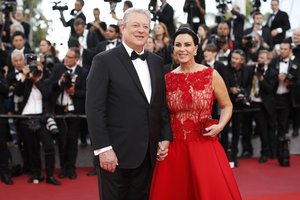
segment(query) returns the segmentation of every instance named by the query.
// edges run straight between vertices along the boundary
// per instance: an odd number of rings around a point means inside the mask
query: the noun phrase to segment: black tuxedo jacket
[[[241,74],[240,78],[236,79],[234,73],[235,71],[233,67],[229,66],[228,67],[228,88],[235,87],[240,87],[244,89],[246,97],[249,97],[250,95],[252,84],[253,70],[248,66],[245,65],[241,67]],[[235,99],[235,95],[230,92],[230,90],[229,89],[229,94],[233,104],[234,105],[236,104]]]
[[[156,54],[149,53],[147,60],[151,81],[152,94],[150,103],[148,103],[137,73],[131,60],[124,46],[120,45],[112,49],[101,53],[95,56],[87,80],[87,89],[86,110],[88,125],[94,149],[100,149],[108,146],[112,146],[118,159],[119,167],[128,169],[137,168],[144,161],[147,151],[150,152],[152,166],[154,166],[158,143],[161,140],[172,140],[172,136],[169,121],[169,117],[165,102],[165,83],[163,75],[163,62]]]
[[[172,37],[175,32],[174,20],[173,18],[174,14],[174,10],[173,10],[172,6],[167,3],[161,12],[160,9],[156,14],[158,17],[158,21],[164,23],[166,25],[170,36]]]
[[[87,71],[86,69],[79,66],[77,66],[75,72],[73,73],[77,75],[77,77],[75,83],[75,91],[74,95],[69,96],[72,98],[75,110],[71,113],[78,114],[85,114],[85,107],[86,87],[86,83]],[[63,93],[64,89],[63,87],[58,85],[58,81],[62,75],[67,70],[64,64],[60,63],[56,65],[55,65],[52,71],[51,77],[49,78],[48,82],[48,86],[51,88],[52,92],[52,99],[53,105],[55,105],[57,99],[61,93]]]
[[[288,74],[292,75],[293,76],[291,89],[290,92],[291,90],[292,105],[295,106],[300,106],[300,68],[299,63],[295,60],[291,60],[290,58],[288,66]],[[277,73],[278,75],[279,73],[280,57],[275,57],[271,62],[273,69],[274,67]],[[276,90],[278,86],[279,85],[277,85]]]
[[[5,105],[5,101],[7,98],[7,96],[9,91],[7,83],[4,76],[1,73],[0,76],[0,114],[6,114],[7,110],[6,112]],[[0,123],[5,123],[3,122],[8,121],[4,118],[0,118]]]
[[[282,42],[282,41],[286,36],[286,31],[290,29],[291,28],[288,14],[286,12],[279,10],[275,16],[272,22],[270,27],[269,27],[271,31],[278,28],[282,28],[283,32],[274,37],[273,36],[273,40],[274,44],[278,44]],[[266,27],[267,26],[268,26],[269,23],[268,23],[272,15],[270,15],[267,21]]]
[[[271,35],[271,31],[270,31],[269,27],[265,26],[263,26],[261,30],[262,30],[262,37],[265,43],[266,42],[272,49],[273,45],[273,40]],[[249,28],[244,31],[244,35],[247,35],[253,32],[253,27],[251,27]]]
[[[97,44],[96,48],[95,52],[96,50],[96,54],[100,53],[104,51],[106,51],[107,42],[109,41],[106,40],[104,41],[102,41]],[[118,39],[117,42],[116,46],[120,45],[121,43]]]
[[[260,81],[259,82],[259,92],[262,99],[262,102],[269,115],[269,117],[273,119],[273,121],[277,121],[275,120],[276,112],[276,103],[275,99],[276,91],[278,83],[278,73],[274,69],[270,64],[264,75],[264,80]]]
[[[21,114],[25,106],[26,105],[33,87],[33,82],[29,79],[25,79],[24,82],[20,81],[17,81],[16,84],[14,92],[16,96],[23,96],[23,100],[20,104],[17,114]],[[41,92],[43,100],[43,112],[45,112],[49,111],[50,107],[49,106],[49,99],[51,92],[47,86],[46,87],[46,83],[42,78],[41,80],[35,83],[35,85],[39,90]]]

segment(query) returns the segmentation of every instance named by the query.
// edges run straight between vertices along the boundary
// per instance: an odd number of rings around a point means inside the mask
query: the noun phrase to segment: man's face
[[[76,33],[76,35],[81,36],[83,35],[84,31],[84,25],[80,24],[78,25],[74,25],[74,29]]]
[[[285,43],[282,43],[280,46],[280,54],[282,59],[286,59],[290,57],[292,49],[291,51],[291,49],[290,45]]]
[[[277,1],[272,0],[271,3],[271,8],[273,11],[274,12],[278,11],[279,9],[279,5]]]
[[[224,23],[220,23],[217,29],[217,34],[220,36],[228,36],[229,34],[229,28],[228,24]]]
[[[264,19],[263,15],[262,15],[258,14],[260,15],[255,15],[254,18],[254,24],[257,24],[262,25],[264,20]]]
[[[293,34],[293,41],[296,45],[300,45],[300,29],[298,29],[294,31]]]
[[[82,5],[80,1],[76,1],[75,4],[75,9],[77,12],[82,10]]]
[[[241,67],[244,62],[244,57],[237,53],[233,53],[231,59],[231,65],[233,68],[237,70],[241,68]]]
[[[263,63],[267,66],[270,62],[272,60],[268,58],[268,54],[266,53],[260,53],[258,56],[258,61],[259,63]]]
[[[204,57],[205,61],[210,62],[215,59],[216,53],[217,52],[214,52],[206,50],[205,52],[204,50]]]
[[[15,36],[13,40],[13,46],[17,49],[22,49],[24,47],[25,43],[25,39],[21,36]]]
[[[71,50],[68,50],[68,51],[64,59],[64,65],[70,67],[72,67],[76,65],[78,61],[78,59],[75,55],[75,52]]]
[[[100,17],[100,12],[97,10],[96,9],[93,13],[95,19],[99,19]]]
[[[13,57],[12,60],[12,64],[16,70],[17,69],[18,71],[22,70],[25,65],[25,60],[24,56],[21,55],[17,55]]]
[[[112,40],[116,39],[119,35],[116,31],[115,28],[111,27],[112,26],[109,26],[106,32],[107,36],[107,40]]]
[[[131,13],[128,17],[126,22],[125,23],[127,24],[122,23],[120,26],[123,35],[123,39],[126,44],[131,48],[138,52],[142,51],[143,47],[147,41],[149,34],[149,20],[145,14],[139,13]]]

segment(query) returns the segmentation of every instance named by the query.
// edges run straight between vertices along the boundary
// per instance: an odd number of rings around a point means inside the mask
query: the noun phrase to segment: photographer
[[[50,96],[50,93],[43,78],[43,67],[40,62],[33,61],[24,67],[23,66],[21,79],[16,83],[14,93],[18,96],[23,96],[23,100],[21,103],[17,114],[21,114],[27,117],[20,120],[20,129],[22,130],[24,142],[28,151],[28,156],[31,173],[28,182],[33,183],[37,183],[43,181],[44,179],[41,172],[42,168],[40,150],[40,143],[42,143],[45,159],[45,168],[47,177],[46,179],[46,183],[56,185],[60,185],[61,183],[55,179],[53,174],[55,163],[55,153],[52,135],[46,131],[45,123],[44,125],[41,120],[42,114],[48,111],[49,107],[48,100]]]
[[[206,24],[205,19],[205,0],[185,0],[184,6],[183,9],[184,12],[188,13],[187,20],[187,22],[195,32],[197,32],[198,26],[202,24]]]
[[[238,49],[232,52],[231,57],[230,65],[228,68],[228,81],[229,93],[233,106],[235,112],[233,113],[231,121],[232,123],[232,134],[231,151],[232,155],[230,156],[232,160],[235,164],[235,166],[238,166],[237,158],[239,138],[240,136],[240,125],[242,121],[243,114],[242,110],[248,107],[249,103],[249,97],[251,89],[253,73],[250,67],[245,65],[245,58],[246,60],[245,54],[242,50]],[[242,156],[248,157],[252,157],[252,152],[243,152]]]
[[[40,53],[39,56],[40,61],[43,65],[45,70],[46,69],[49,70],[51,72],[54,65],[60,62],[57,56],[56,55],[56,51],[54,47],[49,40],[43,39],[40,41],[39,52]]]
[[[250,34],[253,32],[257,33],[262,37],[264,42],[265,42],[264,47],[265,48],[269,50],[271,50],[273,47],[273,42],[270,29],[266,26],[263,26],[264,19],[264,15],[261,12],[257,11],[255,12],[254,12],[252,16],[253,18],[253,23],[252,27],[249,28],[244,31],[245,36]]]
[[[170,36],[172,37],[175,32],[174,17],[173,19],[174,13],[173,7],[166,1],[168,0],[161,0],[161,4],[160,8],[157,7],[154,12],[153,10],[154,15],[158,18],[158,21],[163,23],[166,25]]]
[[[262,37],[257,33],[256,32],[252,32],[251,34],[244,36],[243,41],[242,39],[243,46],[243,50],[245,51],[247,59],[247,64],[251,64],[257,62],[258,56],[258,52],[261,50],[267,50],[264,46],[264,42]]]
[[[243,152],[248,152],[252,153],[253,150],[251,142],[253,129],[253,120],[255,121],[256,127],[260,134],[261,144],[261,149],[260,154],[259,163],[266,163],[269,157],[273,158],[276,156],[275,139],[276,112],[275,107],[275,96],[277,81],[277,72],[271,67],[269,67],[272,58],[272,54],[266,50],[261,50],[258,54],[258,62],[252,66],[253,74],[252,81],[252,85],[250,95],[250,105],[249,109],[253,111],[249,112],[245,112],[243,117],[242,128],[242,136]]]
[[[70,14],[72,15],[72,19],[70,19],[67,23],[66,21],[63,14],[63,10],[59,10],[60,12],[61,17],[60,19],[65,27],[71,27],[71,29],[70,36],[74,36],[75,34],[74,26],[73,25],[75,20],[79,18],[81,18],[86,24],[86,17],[82,11],[82,9],[84,5],[84,1],[82,0],[76,0],[75,2],[75,6],[73,10],[72,10]]]
[[[80,58],[80,53],[77,48],[71,47],[67,52],[63,64],[59,64],[54,67],[48,83],[53,92],[52,97],[55,113],[59,115],[66,115],[70,114],[81,115],[85,114],[85,103],[86,83],[87,71],[78,65],[78,62]],[[77,175],[75,169],[78,147],[78,139],[82,120],[77,117],[71,117],[67,118],[63,118],[57,119],[57,123],[60,133],[58,140],[59,150],[59,154],[61,169],[59,176],[61,178],[69,177],[71,179],[76,179]]]

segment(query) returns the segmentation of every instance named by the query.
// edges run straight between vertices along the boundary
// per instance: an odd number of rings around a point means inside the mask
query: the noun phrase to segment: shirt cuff
[[[278,33],[282,33],[283,32],[282,28],[278,28],[276,29]]]
[[[109,147],[105,147],[100,149],[94,150],[94,155],[97,156],[101,153],[103,153],[107,151],[112,149],[112,146],[107,146]]]

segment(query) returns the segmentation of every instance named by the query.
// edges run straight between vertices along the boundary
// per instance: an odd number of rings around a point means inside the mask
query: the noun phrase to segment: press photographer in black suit
[[[87,70],[84,68],[77,65],[81,54],[77,48],[71,47],[67,52],[63,64],[59,64],[54,67],[48,84],[52,90],[52,99],[54,106],[55,114],[59,115],[76,114],[85,115],[85,99]],[[59,177],[64,179],[67,175],[71,179],[77,179],[76,168],[76,161],[78,149],[78,140],[82,119],[73,117],[69,118],[57,119],[57,123],[60,133],[58,139],[61,170]]]
[[[265,50],[261,50],[258,54],[258,62],[252,66],[253,74],[252,81],[252,85],[250,95],[250,104],[249,109],[253,109],[255,111],[244,113],[242,125],[242,136],[243,152],[253,152],[252,144],[251,144],[253,125],[253,120],[254,120],[260,134],[261,144],[261,156],[259,160],[260,163],[266,163],[269,157],[274,158],[276,154],[275,137],[276,116],[275,103],[274,99],[275,99],[277,80],[277,72],[269,65],[272,59],[272,55],[269,51]]]
[[[174,12],[173,7],[166,1],[168,0],[161,0],[162,4],[161,7],[156,9],[155,14],[158,17],[158,21],[164,23],[166,25],[170,36],[172,37],[175,32],[174,17]]]
[[[195,32],[197,32],[198,26],[202,24],[206,24],[205,19],[205,0],[185,0],[183,11],[187,13],[188,14],[187,18],[187,22]]]
[[[75,2],[75,6],[73,10],[71,12],[72,17],[67,23],[64,17],[63,12],[60,12],[61,17],[60,19],[62,22],[63,26],[72,28],[71,29],[70,36],[75,36],[75,31],[73,25],[75,20],[79,18],[81,18],[86,24],[86,17],[82,11],[83,5],[84,7],[84,0],[76,0]]]
[[[42,167],[40,151],[40,143],[42,143],[45,159],[45,168],[47,177],[46,179],[46,183],[56,185],[60,185],[61,183],[55,179],[53,174],[55,163],[55,153],[53,139],[51,133],[47,132],[45,124],[42,123],[41,118],[43,113],[47,113],[50,109],[49,105],[50,91],[46,86],[46,84],[43,78],[43,66],[38,62],[32,61],[29,65],[25,66],[22,71],[22,78],[16,83],[14,92],[18,96],[23,96],[23,101],[21,102],[19,110],[17,114],[22,114],[29,118],[20,119],[20,128],[23,132],[24,143],[26,144],[28,152],[29,163],[31,171],[31,176],[28,181],[35,183],[45,180],[41,173]]]

